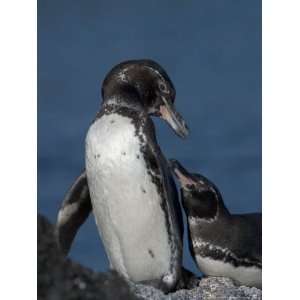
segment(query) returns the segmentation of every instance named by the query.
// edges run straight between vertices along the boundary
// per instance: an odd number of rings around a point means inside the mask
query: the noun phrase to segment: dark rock
[[[243,286],[236,286],[232,280],[228,278],[218,277],[209,277],[205,278],[199,279],[197,284],[194,288],[187,290],[180,290],[176,292],[171,294],[165,295],[160,291],[152,287],[144,285],[132,284],[132,289],[138,297],[142,299],[161,300],[230,300],[261,300],[262,298],[261,290],[255,288],[251,288]]]
[[[245,300],[261,300],[261,290],[242,286],[236,286],[231,279],[219,277],[211,277],[200,279],[196,278],[193,274],[185,270],[185,285],[187,289],[181,289],[174,293],[166,295],[162,292],[150,286],[131,283],[126,281],[115,272],[97,273],[70,260],[63,257],[56,245],[53,226],[42,216],[38,216],[38,282],[37,291],[39,300],[106,300],[115,300],[124,299],[133,300],[137,299],[166,300],[214,300],[218,299]]]
[[[55,242],[53,226],[42,216],[38,216],[38,282],[37,291],[39,300],[58,300],[62,299],[67,300],[94,300],[98,299],[105,300],[118,300],[125,299],[134,300],[138,299],[130,289],[126,281],[119,276],[114,272],[100,273],[96,273],[89,269],[71,261],[68,259],[64,259],[57,247]]]

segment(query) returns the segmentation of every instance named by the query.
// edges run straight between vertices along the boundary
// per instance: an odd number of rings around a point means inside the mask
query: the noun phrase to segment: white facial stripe
[[[145,65],[144,67],[151,70],[153,72],[157,75],[159,75],[157,76],[161,79],[160,80],[164,81],[164,79],[162,75],[161,75],[159,71],[149,66]]]

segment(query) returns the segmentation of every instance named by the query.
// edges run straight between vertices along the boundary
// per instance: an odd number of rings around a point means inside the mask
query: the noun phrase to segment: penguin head
[[[180,137],[186,137],[188,134],[188,128],[185,121],[176,110],[174,105],[176,92],[172,82],[165,71],[160,65],[153,61],[144,59],[145,60],[133,60],[124,62],[117,65],[108,73],[103,82],[102,89],[103,105],[108,102],[112,102],[112,99],[116,99],[118,105],[125,105],[133,109],[144,111],[149,115],[159,117],[165,120]]]
[[[179,182],[181,187],[181,193],[182,203],[187,216],[192,217],[203,219],[212,219],[216,217],[219,211],[226,210],[223,203],[222,197],[219,191],[215,185],[205,177],[202,175],[194,173],[190,173],[175,159],[169,160],[170,164],[172,170]]]

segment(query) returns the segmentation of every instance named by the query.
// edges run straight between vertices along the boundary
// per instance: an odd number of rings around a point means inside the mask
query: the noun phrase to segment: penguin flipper
[[[72,243],[77,232],[79,228],[85,221],[89,215],[92,209],[92,207],[88,185],[87,180],[86,172],[84,171],[75,181],[67,193],[64,199],[60,209],[58,215],[56,226],[56,237],[58,246],[64,255],[67,255],[70,249]]]
[[[172,191],[174,202],[175,211],[176,213],[179,225],[179,227],[181,239],[183,239],[184,231],[184,224],[183,219],[182,212],[179,200],[179,197],[174,179],[171,172],[170,174],[169,172],[169,179]]]

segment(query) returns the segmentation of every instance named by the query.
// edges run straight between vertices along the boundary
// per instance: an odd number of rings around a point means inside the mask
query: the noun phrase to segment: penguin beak
[[[175,132],[176,134],[182,138],[184,138],[188,136],[189,130],[187,125],[183,118],[175,109],[174,105],[169,103],[164,97],[162,97],[163,105],[160,106],[160,112],[161,118],[165,120],[171,127]]]
[[[187,170],[176,160],[174,159],[170,159],[169,162],[170,166],[180,183],[183,188],[189,188],[187,187],[196,185],[197,181],[194,177],[193,179],[193,175],[189,174]]]

